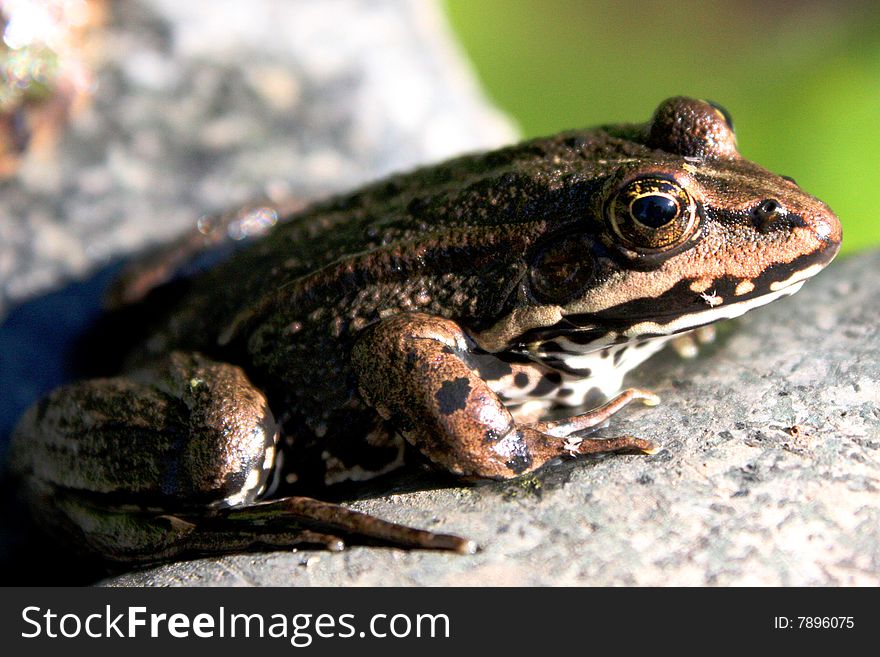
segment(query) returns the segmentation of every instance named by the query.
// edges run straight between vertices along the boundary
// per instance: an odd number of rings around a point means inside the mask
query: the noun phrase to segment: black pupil
[[[639,223],[652,228],[659,228],[673,221],[677,216],[679,211],[678,204],[672,199],[664,195],[650,194],[636,199],[631,206],[631,212],[633,216]]]

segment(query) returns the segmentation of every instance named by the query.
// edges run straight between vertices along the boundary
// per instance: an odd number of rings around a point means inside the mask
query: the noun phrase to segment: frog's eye
[[[735,131],[733,120],[731,114],[724,107],[717,103],[712,101],[707,101],[721,116],[731,131]]]
[[[695,201],[685,189],[672,180],[650,177],[633,180],[626,185],[612,198],[608,208],[608,218],[614,232],[627,246],[639,249],[662,250],[682,244],[695,232],[698,222],[698,215]]]

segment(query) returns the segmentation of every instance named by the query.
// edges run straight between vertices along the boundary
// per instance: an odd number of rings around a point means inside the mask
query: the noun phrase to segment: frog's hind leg
[[[177,558],[226,554],[263,549],[288,549],[300,546],[317,547],[332,551],[342,550],[345,544],[341,538],[331,533],[306,527],[304,523],[288,522],[283,524],[266,522],[266,518],[249,515],[246,507],[225,509],[221,512],[190,509],[171,514],[147,509],[114,507],[102,500],[68,491],[56,491],[43,498],[47,512],[53,515],[52,533],[70,543],[83,554],[97,554],[107,561],[122,564],[148,564]]]
[[[388,318],[366,329],[353,349],[352,357],[362,397],[433,462],[452,472],[469,477],[502,479],[516,476],[536,469],[551,459],[562,455],[625,451],[651,453],[656,448],[650,441],[628,436],[605,440],[570,439],[569,434],[599,425],[634,400],[655,405],[659,400],[650,392],[631,389],[593,411],[561,421],[518,423],[500,398],[480,375],[471,353],[474,346],[456,323],[450,320],[419,313],[408,313]]]
[[[33,510],[33,515],[51,533],[73,538],[73,543],[112,559],[127,560],[126,555],[171,550],[187,532],[185,524],[165,526],[158,515],[253,500],[267,486],[279,431],[265,398],[239,367],[210,360],[198,354],[175,352],[156,367],[127,376],[87,380],[58,388],[28,410],[15,429],[10,448],[10,469]]]
[[[254,387],[240,368],[193,353],[174,352],[154,368],[119,377],[92,379],[59,387],[27,411],[16,428],[11,446],[11,467],[23,477],[40,481],[58,489],[100,495],[137,504],[168,508],[183,505],[243,501],[256,497],[267,485],[279,430],[264,395]]]
[[[337,550],[342,548],[344,537],[356,543],[377,544],[395,547],[451,551],[466,554],[473,553],[476,548],[472,541],[456,536],[425,531],[390,522],[332,503],[305,497],[287,497],[243,506],[218,509],[216,513],[200,521],[191,539],[199,544],[193,546],[198,552],[210,549],[212,537],[218,536],[250,534],[253,546],[284,547],[303,542],[320,545],[328,549]]]
[[[315,544],[328,549],[340,549],[342,536],[388,545],[468,552],[473,545],[463,539],[416,530],[390,523],[335,505],[306,498],[287,498],[258,503],[273,474],[279,431],[265,398],[237,366],[212,361],[198,354],[175,352],[155,367],[127,377],[88,380],[60,388],[27,412],[14,433],[10,462],[35,513],[49,532],[115,562],[147,563],[185,555],[226,553],[261,548]]]
[[[474,542],[455,536],[428,532],[385,521],[335,504],[304,497],[292,497],[246,505],[172,513],[112,509],[70,496],[56,496],[53,504],[64,514],[68,530],[77,536],[79,543],[115,562],[147,564],[170,559],[303,547],[315,547],[335,552],[343,550],[348,539],[351,543],[406,548],[427,549],[471,554],[477,550]]]

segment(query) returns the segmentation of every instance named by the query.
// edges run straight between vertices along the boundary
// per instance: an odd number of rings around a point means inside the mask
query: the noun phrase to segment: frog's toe
[[[715,325],[706,325],[680,335],[672,339],[670,344],[679,357],[686,359],[690,359],[694,358],[699,354],[701,346],[709,344],[715,341],[717,333]]]
[[[302,530],[297,533],[294,545],[303,544],[319,546],[328,551],[333,552],[340,552],[344,550],[346,546],[344,540],[335,535],[306,530]]]
[[[230,527],[240,521],[246,522],[249,527],[255,523],[266,528],[266,535],[255,537],[254,543],[266,544],[270,535],[277,533],[271,540],[271,545],[280,546],[287,542],[291,545],[306,543],[313,543],[335,552],[346,547],[337,533],[355,543],[405,548],[425,549],[456,552],[462,554],[473,554],[477,547],[472,541],[455,535],[434,533],[382,520],[376,517],[333,503],[305,497],[287,497],[224,510],[219,515],[225,518]]]
[[[655,454],[660,450],[659,446],[648,440],[627,435],[608,439],[566,439],[566,451],[571,454],[580,455],[621,452],[635,452],[647,454]]]

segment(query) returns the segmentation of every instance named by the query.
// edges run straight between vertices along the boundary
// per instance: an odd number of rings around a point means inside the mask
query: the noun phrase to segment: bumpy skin
[[[578,405],[615,393],[623,375],[676,334],[726,318],[790,293],[833,258],[841,239],[839,222],[824,204],[801,191],[796,184],[739,157],[727,114],[708,103],[677,97],[662,103],[649,123],[570,132],[492,152],[468,156],[392,178],[284,218],[273,231],[238,250],[211,269],[159,286],[126,312],[136,314],[144,334],[125,357],[126,368],[153,368],[171,353],[243,372],[245,399],[265,398],[269,412],[241,411],[265,436],[273,413],[281,459],[266,459],[266,441],[251,456],[267,462],[235,480],[228,462],[204,465],[239,483],[198,502],[188,492],[163,502],[171,513],[249,504],[269,486],[268,466],[275,465],[276,496],[312,491],[335,481],[367,478],[400,464],[401,435],[438,466],[468,477],[512,478],[559,455],[623,449],[650,450],[649,442],[626,437],[613,442],[571,438],[572,433],[598,424],[632,400],[658,401],[646,391],[629,391],[608,406],[562,422],[546,423],[522,410],[528,403]],[[64,423],[47,425],[45,417],[67,416],[71,433],[81,432],[91,412],[81,401],[89,383],[59,390],[23,419],[16,436],[17,469],[49,497],[65,486],[43,472],[45,435]],[[152,274],[120,285],[116,299],[143,298],[143,281],[156,286],[185,259],[178,247],[153,260]],[[223,528],[210,545],[241,547]],[[213,403],[223,408],[224,389],[208,377]],[[94,500],[101,492],[84,480],[72,488]],[[206,550],[204,542],[182,542],[178,549]],[[152,422],[162,444],[167,420]],[[121,425],[117,439],[127,443],[131,428]],[[198,242],[190,240],[187,255],[198,256]],[[432,545],[466,549],[463,542]],[[107,393],[128,383],[116,378]],[[113,478],[109,471],[94,473],[97,479]]]
[[[124,498],[147,506],[200,506],[247,490],[246,477],[253,470],[263,467],[263,453],[275,444],[277,428],[264,396],[249,383],[243,371],[236,366],[211,362],[197,354],[172,353],[152,370],[109,379],[94,379],[60,388],[27,411],[20,426],[40,427],[28,437],[28,449],[13,452],[13,468],[30,467],[38,480],[62,488]]]

